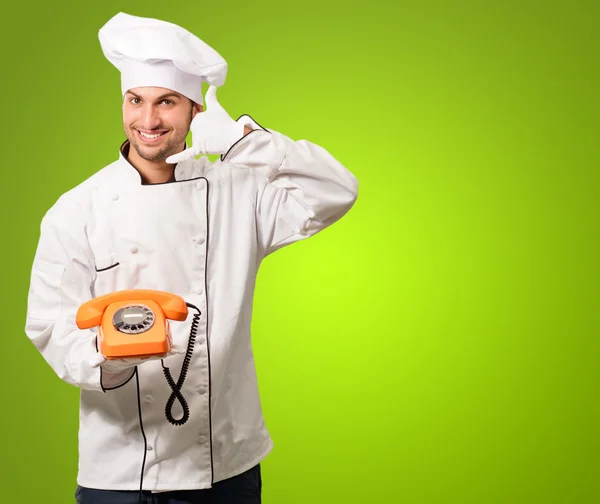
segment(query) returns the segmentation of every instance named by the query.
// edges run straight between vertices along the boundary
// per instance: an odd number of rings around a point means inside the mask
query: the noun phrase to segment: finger
[[[169,156],[165,161],[169,164],[176,164],[185,160],[189,158],[187,151],[183,151],[183,152],[173,155]]]
[[[106,359],[102,354],[98,353],[95,357],[91,359],[90,364],[91,368],[96,368],[98,367],[106,361]]]
[[[186,351],[186,347],[177,344],[173,344],[169,352],[168,351],[169,355],[180,355],[185,353]]]
[[[130,358],[125,358],[119,359],[119,361],[124,364],[122,365],[129,366],[136,365],[144,362],[149,359],[147,358],[149,357],[128,357]]]
[[[187,160],[196,155],[195,151],[192,147],[191,149],[186,149],[179,153],[169,156],[166,160],[167,163],[172,164],[176,164]]]

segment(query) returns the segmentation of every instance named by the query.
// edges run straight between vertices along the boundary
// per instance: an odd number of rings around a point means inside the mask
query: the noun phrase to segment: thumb
[[[90,361],[89,363],[92,368],[96,368],[98,367],[106,361],[106,359],[102,354],[98,352]]]
[[[205,102],[207,106],[207,110],[210,110],[211,106],[213,106],[218,105],[218,101],[216,96],[217,90],[217,86],[211,85],[210,85],[206,93],[205,98]]]

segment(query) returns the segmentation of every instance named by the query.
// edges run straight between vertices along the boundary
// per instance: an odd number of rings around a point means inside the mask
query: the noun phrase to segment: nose
[[[156,108],[151,104],[147,104],[144,109],[142,113],[142,118],[141,116],[143,128],[150,130],[158,127],[160,123],[160,119],[159,114]]]

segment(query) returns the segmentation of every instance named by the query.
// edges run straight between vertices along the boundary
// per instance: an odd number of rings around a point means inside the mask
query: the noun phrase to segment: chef
[[[98,31],[103,54],[120,71],[123,126],[126,137],[115,160],[60,196],[42,218],[39,240],[32,266],[25,333],[60,379],[80,389],[79,456],[76,497],[79,504],[143,502],[185,503],[204,502],[203,495],[213,503],[260,503],[261,495],[260,463],[274,446],[261,411],[250,333],[253,297],[258,268],[264,258],[284,246],[308,238],[336,222],[350,210],[357,198],[357,179],[325,149],[306,140],[295,141],[245,115],[234,121],[218,102],[216,89],[224,84],[228,65],[217,52],[187,30],[168,22],[118,13]],[[163,374],[163,364],[177,376],[190,333],[191,315],[185,322],[172,322],[174,348],[165,358],[107,360],[98,352],[97,329],[79,329],[74,322],[79,305],[93,298],[124,289],[155,289],[177,294],[199,310],[197,333],[187,376],[181,392],[189,407],[189,420],[183,425],[172,425],[165,416],[165,406],[172,392]],[[221,154],[215,162],[197,154]],[[202,83],[209,87],[203,98]],[[185,142],[191,131],[191,146]]]

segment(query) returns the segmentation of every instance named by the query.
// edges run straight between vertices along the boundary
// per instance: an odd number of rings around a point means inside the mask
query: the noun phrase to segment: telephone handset
[[[114,359],[166,355],[172,347],[172,341],[169,320],[185,321],[188,315],[188,308],[184,299],[177,295],[162,291],[143,289],[132,289],[119,291],[94,298],[80,306],[76,316],[76,324],[81,330],[98,326],[98,350],[108,359]]]

